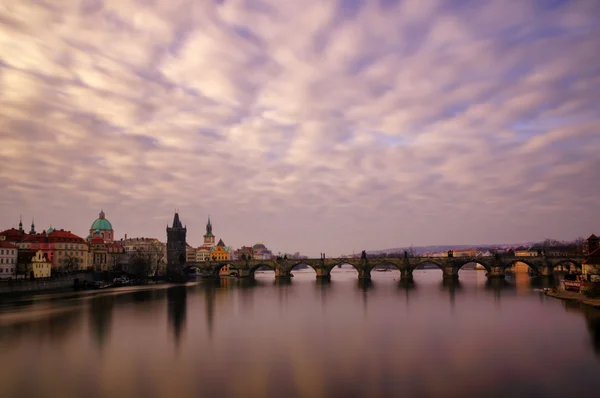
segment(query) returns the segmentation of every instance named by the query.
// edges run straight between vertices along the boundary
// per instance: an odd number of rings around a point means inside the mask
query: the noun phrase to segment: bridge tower
[[[183,270],[186,260],[186,234],[187,228],[183,226],[179,218],[178,212],[175,212],[172,227],[167,226],[166,230],[167,234],[167,275],[172,277],[182,275]]]

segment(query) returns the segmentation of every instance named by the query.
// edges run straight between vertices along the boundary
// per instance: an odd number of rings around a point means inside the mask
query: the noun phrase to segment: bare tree
[[[148,278],[151,273],[153,269],[153,261],[152,257],[148,252],[138,249],[130,254],[128,270],[130,274],[134,275],[136,278],[144,280]]]
[[[66,257],[63,264],[63,271],[68,273],[71,272],[78,270],[80,262],[79,258],[73,256],[69,254]]]

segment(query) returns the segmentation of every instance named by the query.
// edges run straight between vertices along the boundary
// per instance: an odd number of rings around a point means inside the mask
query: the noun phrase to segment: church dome
[[[90,229],[96,231],[96,230],[103,231],[113,231],[113,229],[111,223],[105,218],[105,214],[102,210],[99,215],[99,218],[94,221],[91,226]]]
[[[259,243],[255,244],[252,248],[255,250],[259,250],[261,249],[266,250],[266,249],[265,245],[261,243]]]

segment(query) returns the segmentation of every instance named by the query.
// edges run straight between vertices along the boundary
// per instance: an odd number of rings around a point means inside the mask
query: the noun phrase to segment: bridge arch
[[[327,271],[330,273],[333,269],[334,271],[335,267],[341,266],[346,264],[351,266],[356,270],[358,271],[358,266],[355,262],[349,261],[339,261],[339,262],[331,264],[326,265]]]
[[[576,271],[577,269],[582,270],[582,266],[581,262],[574,260],[570,258],[566,258],[553,262],[553,265],[552,263],[553,270],[556,270],[558,267],[563,266],[567,264],[571,264],[575,267]]]
[[[444,266],[439,262],[435,260],[431,259],[424,259],[420,260],[416,263],[411,265],[412,270],[420,269],[424,269],[422,268],[418,268],[427,264],[431,264],[437,266],[440,270],[444,270]]]
[[[455,265],[457,265],[457,270],[460,271],[465,265],[470,264],[477,264],[482,266],[486,269],[485,270],[489,272],[491,268],[485,261],[480,260],[476,258],[468,258],[456,263],[455,261]]]
[[[275,267],[272,264],[264,262],[261,262],[259,263],[251,265],[249,271],[251,276],[254,276],[256,271],[260,269],[259,268],[265,267],[269,269],[269,271],[275,271]]]
[[[527,265],[529,270],[532,274],[536,275],[540,273],[539,269],[541,265],[540,263],[526,258],[515,258],[517,259],[513,259],[507,263],[504,264],[504,268],[505,270],[514,266],[518,263],[522,263]]]
[[[304,265],[308,266],[310,268],[316,273],[317,271],[316,267],[309,261],[298,261],[292,264],[289,268],[289,272],[291,272],[299,266]]]
[[[384,258],[385,259],[377,259],[370,261],[369,262],[369,266],[372,270],[377,268],[378,267],[386,266],[390,266],[394,269],[401,271],[401,269],[400,265],[398,261],[396,261]]]

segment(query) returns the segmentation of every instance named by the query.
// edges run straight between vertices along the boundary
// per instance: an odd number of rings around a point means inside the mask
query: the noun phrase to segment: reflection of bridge
[[[332,268],[342,264],[347,264],[352,266],[358,271],[359,279],[370,279],[372,269],[376,267],[389,266],[397,268],[401,273],[402,279],[411,280],[413,271],[418,267],[425,264],[434,264],[442,270],[444,278],[458,278],[458,272],[465,264],[476,263],[481,265],[486,269],[488,278],[503,278],[507,268],[518,262],[526,263],[535,274],[548,276],[553,274],[555,268],[563,264],[571,263],[580,269],[583,258],[579,256],[567,257],[532,256],[530,257],[424,257],[380,258],[375,259],[363,258],[356,259],[338,258],[302,259],[303,260],[285,259],[261,260],[211,261],[185,264],[183,270],[186,274],[196,268],[203,277],[219,277],[219,271],[223,266],[228,265],[237,271],[239,277],[254,277],[254,273],[258,268],[263,267],[273,270],[276,278],[290,278],[292,270],[299,265],[304,264],[314,269],[318,278],[330,279]]]

